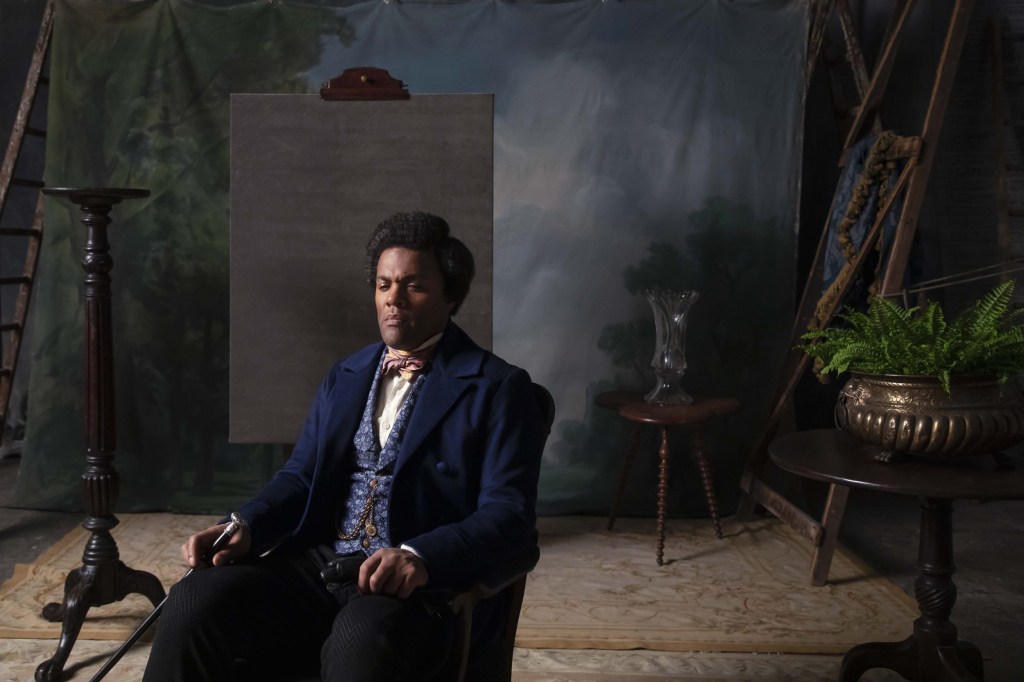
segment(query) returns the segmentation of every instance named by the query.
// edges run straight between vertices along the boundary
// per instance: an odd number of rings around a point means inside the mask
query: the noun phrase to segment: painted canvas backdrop
[[[47,182],[52,185],[126,185],[152,188],[153,197],[117,207],[112,229],[119,431],[116,461],[123,478],[120,509],[224,510],[255,490],[280,460],[275,448],[229,446],[226,439],[227,319],[228,94],[232,92],[311,92],[349,66],[385,67],[414,93],[489,92],[495,95],[494,349],[551,389],[559,411],[542,468],[541,512],[606,511],[625,447],[626,428],[617,417],[592,405],[593,396],[606,388],[648,388],[654,329],[642,289],[654,285],[695,288],[702,292],[689,326],[687,387],[694,393],[737,396],[745,410],[711,425],[708,436],[724,506],[732,504],[742,461],[759,430],[787,342],[792,300],[806,24],[806,4],[798,0],[644,0],[519,3],[478,0],[446,4],[372,1],[341,6],[255,3],[224,7],[174,0],[128,3],[59,0],[53,47]],[[50,200],[44,256],[36,295],[30,421],[18,495],[22,505],[77,507],[82,448],[80,253],[83,230],[68,206]],[[671,483],[672,513],[705,514],[699,481],[680,441]],[[655,456],[647,436],[632,477],[626,512],[653,511]]]

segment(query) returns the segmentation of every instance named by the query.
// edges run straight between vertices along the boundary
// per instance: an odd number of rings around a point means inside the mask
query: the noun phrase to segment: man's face
[[[432,253],[399,247],[384,250],[377,263],[375,300],[379,327],[382,338],[387,345],[399,350],[413,350],[429,338],[443,330],[454,304],[445,299],[443,275],[440,266]]]

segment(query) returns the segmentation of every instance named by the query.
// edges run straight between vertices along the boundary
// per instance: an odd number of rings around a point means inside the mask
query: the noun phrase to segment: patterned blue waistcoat
[[[349,481],[350,494],[345,505],[338,511],[338,538],[334,544],[337,555],[349,554],[362,551],[369,555],[381,548],[392,546],[389,529],[388,509],[395,464],[404,433],[425,377],[425,372],[418,375],[397,414],[396,420],[382,449],[379,442],[374,422],[381,374],[377,371],[369,393],[360,424],[353,439],[353,453],[357,465]]]

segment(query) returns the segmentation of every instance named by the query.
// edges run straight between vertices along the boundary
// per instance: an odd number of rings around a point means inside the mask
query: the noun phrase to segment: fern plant
[[[952,323],[947,323],[940,305],[932,301],[924,307],[905,308],[883,298],[874,298],[865,313],[847,308],[840,316],[849,326],[813,330],[802,335],[807,344],[797,346],[820,365],[819,374],[840,373],[850,370],[878,374],[920,375],[937,377],[948,394],[950,387],[950,377],[954,374],[991,374],[1003,381],[1024,371],[1024,311],[1010,311],[1014,282],[1008,281],[999,285],[964,311]]]

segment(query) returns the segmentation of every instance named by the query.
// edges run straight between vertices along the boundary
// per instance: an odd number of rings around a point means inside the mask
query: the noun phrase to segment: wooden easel
[[[874,248],[883,223],[902,198],[898,223],[878,291],[883,297],[900,293],[927,183],[967,29],[975,0],[957,0],[952,10],[941,55],[938,62],[929,103],[919,136],[898,137],[887,153],[904,164],[894,189],[890,191],[861,247],[850,262],[850,271],[858,272],[868,252]],[[813,542],[814,548],[810,570],[811,585],[825,585],[849,492],[847,487],[831,484],[820,520],[811,516],[764,481],[770,463],[766,448],[776,435],[785,409],[801,377],[807,370],[809,358],[800,351],[789,350],[767,422],[746,461],[740,483],[742,495],[737,514],[740,519],[749,518],[758,503]],[[870,78],[859,45],[848,0],[819,0],[812,8],[808,54],[808,85],[814,63],[822,51],[827,27],[834,13],[842,30],[846,46],[845,54],[861,103],[852,109],[848,127],[839,119],[846,138],[838,165],[845,166],[850,149],[866,134],[882,130],[878,112],[911,11],[916,0],[896,0],[879,56]],[[795,318],[789,348],[799,343],[814,313],[821,284],[828,234],[826,222]],[[818,325],[826,326],[838,312],[852,282],[852,276],[820,317]]]

